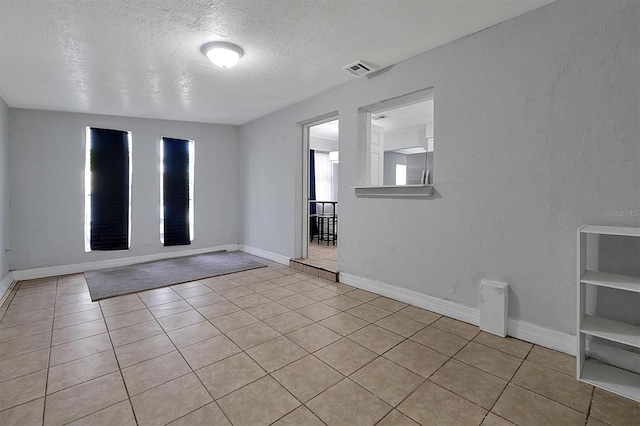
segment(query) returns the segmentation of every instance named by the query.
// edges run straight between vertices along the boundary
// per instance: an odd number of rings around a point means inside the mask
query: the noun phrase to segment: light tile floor
[[[327,246],[326,243],[322,244],[323,243],[309,242],[308,258],[304,259],[298,259],[301,263],[326,269],[333,272],[337,272],[337,252],[338,248],[337,244]]]
[[[574,358],[515,339],[504,339],[480,332],[477,327],[348,286],[319,279],[267,261],[269,267],[114,298],[92,303],[82,274],[20,282],[0,311],[0,425],[21,425],[130,425],[200,425],[416,425],[639,425],[640,405],[574,380]]]

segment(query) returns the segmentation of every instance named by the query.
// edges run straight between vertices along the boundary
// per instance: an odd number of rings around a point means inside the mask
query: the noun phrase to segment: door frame
[[[302,189],[302,199],[303,203],[302,210],[302,231],[301,258],[308,258],[309,242],[309,187],[310,183],[309,168],[310,134],[310,128],[322,124],[339,119],[339,115],[338,110],[330,113],[302,122],[302,178],[303,182]],[[339,143],[340,136],[337,138]]]

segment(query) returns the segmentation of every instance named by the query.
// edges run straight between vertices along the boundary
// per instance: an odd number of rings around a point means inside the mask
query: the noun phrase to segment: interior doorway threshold
[[[331,270],[311,264],[305,259],[290,259],[289,264],[290,267],[300,271],[306,273],[325,279],[335,282],[339,282],[339,272]]]

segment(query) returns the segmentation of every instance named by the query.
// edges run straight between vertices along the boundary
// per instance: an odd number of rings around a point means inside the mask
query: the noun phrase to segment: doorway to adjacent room
[[[337,259],[339,239],[339,207],[338,203],[339,147],[339,120],[335,117],[330,117],[304,126],[304,136],[303,140],[305,155],[303,168],[305,172],[305,191],[303,211],[303,230],[302,257],[298,259],[300,263],[332,272],[337,272]]]

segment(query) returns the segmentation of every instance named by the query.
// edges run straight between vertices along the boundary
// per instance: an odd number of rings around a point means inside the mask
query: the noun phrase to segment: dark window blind
[[[129,220],[129,202],[130,198],[129,189],[129,141],[127,132],[106,129],[90,128],[91,212],[91,220],[90,243],[91,250],[128,250]]]
[[[164,162],[163,185],[164,215],[164,246],[185,245],[190,244],[189,220],[189,140],[163,138],[163,158]]]

